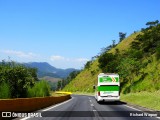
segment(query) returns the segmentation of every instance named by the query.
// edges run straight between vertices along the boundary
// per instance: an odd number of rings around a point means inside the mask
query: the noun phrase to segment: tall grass
[[[42,80],[36,83],[35,84],[33,87],[29,87],[28,90],[27,95],[28,93],[28,97],[41,97],[50,96],[50,86],[48,82],[44,80]]]
[[[5,82],[2,82],[0,85],[0,99],[4,99],[11,98],[11,94],[10,91],[11,93],[9,83]]]

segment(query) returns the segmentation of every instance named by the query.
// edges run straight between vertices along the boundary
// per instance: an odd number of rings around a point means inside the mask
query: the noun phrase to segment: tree
[[[115,44],[116,40],[112,40],[112,47],[115,47],[116,46],[116,42]]]
[[[126,33],[120,32],[119,33],[119,40],[120,42],[124,39],[126,38]]]
[[[63,78],[61,82],[62,82],[62,88],[60,89],[63,89],[66,84],[66,82]]]
[[[85,68],[88,69],[89,69],[92,62],[93,61],[87,61],[86,65],[85,63]],[[71,75],[73,74],[75,73],[71,73]]]
[[[50,86],[52,91],[55,91],[57,88],[57,83],[49,81],[48,82]]]
[[[126,58],[123,58],[120,63],[118,67],[117,66],[118,70],[118,71],[121,77],[122,77],[126,80],[129,80],[130,85],[132,86],[134,78],[133,73],[137,72],[138,71],[139,71],[141,65],[139,61],[133,58],[128,58],[130,57]],[[138,75],[138,73],[135,74]]]
[[[4,62],[4,60],[2,65],[0,65],[0,85],[3,82],[8,83],[10,87],[11,97],[14,98],[23,97],[27,97],[27,90],[29,86],[33,86],[38,79],[37,77],[36,70],[34,69],[28,68],[22,65],[16,63],[12,61],[13,62]]]
[[[157,19],[156,21],[148,22],[145,24],[150,27],[151,27],[155,26],[159,24],[159,21]]]
[[[143,29],[142,33],[144,34],[140,34],[136,37],[136,41],[132,43],[132,46],[131,44],[132,48],[138,49],[136,50],[142,49],[142,52],[146,54],[146,55],[150,55],[155,53],[156,52],[156,48],[160,43],[160,25],[158,20],[154,22],[149,22],[145,24],[149,26],[149,27],[145,29]]]
[[[57,89],[61,89],[62,81],[60,80],[59,82],[58,80]]]
[[[156,56],[157,60],[160,59],[160,45],[158,45],[156,49]]]
[[[114,62],[116,61],[116,56],[114,54],[110,53],[105,53],[101,55],[98,60],[99,64],[99,66],[102,70],[103,72],[107,72],[105,71],[110,72],[115,72],[115,68],[114,65],[115,67],[118,62]]]

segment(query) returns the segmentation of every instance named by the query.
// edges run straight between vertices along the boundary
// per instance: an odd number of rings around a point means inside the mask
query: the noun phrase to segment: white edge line
[[[142,111],[140,110],[135,108],[127,105],[123,105],[125,106],[132,109],[139,111]]]
[[[19,120],[26,120],[32,117],[26,117]]]
[[[139,111],[142,111],[143,113],[143,111],[130,106],[126,105],[123,106],[125,106],[132,109]],[[156,117],[154,118],[160,119],[160,117]]]
[[[30,118],[31,117],[27,117],[20,119],[21,120],[26,120]]]
[[[74,99],[74,97],[72,97],[72,98],[68,100],[58,104],[48,108],[41,111],[47,111],[54,108],[66,103]],[[33,118],[31,117],[26,117],[19,120],[26,120],[30,118]]]
[[[92,103],[91,106],[94,106]]]

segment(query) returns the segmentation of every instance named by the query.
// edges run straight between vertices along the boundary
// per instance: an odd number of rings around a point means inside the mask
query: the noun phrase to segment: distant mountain
[[[30,62],[28,63],[23,63],[24,65],[28,67],[37,68],[38,72],[38,77],[41,78],[47,76],[53,77],[56,78],[63,78],[67,77],[70,73],[77,70],[77,69],[72,68],[64,69],[57,68],[52,66],[46,62]]]

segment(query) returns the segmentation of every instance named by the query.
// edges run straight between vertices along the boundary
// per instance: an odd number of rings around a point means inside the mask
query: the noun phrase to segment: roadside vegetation
[[[141,106],[145,108],[149,108],[153,110],[160,110],[160,89],[159,91],[151,92],[144,91],[136,93],[131,93],[123,95],[125,94],[122,94],[121,96],[121,100],[126,102],[132,105],[136,105]]]
[[[146,24],[148,27],[144,29],[141,30],[141,34],[137,35],[137,37],[131,42],[130,46],[131,47],[124,51],[121,51],[120,53],[119,49],[115,49],[115,53],[110,53],[107,51],[100,55],[99,60],[98,58],[99,64],[99,68],[102,69],[102,72],[118,73],[120,75],[121,79],[121,92],[125,94],[126,93],[134,92],[147,91],[156,91],[160,89],[160,87],[159,70],[158,65],[159,67],[160,50],[159,52],[160,44],[160,25],[158,21],[154,21],[156,22],[149,22]]]
[[[48,83],[44,81],[39,81],[37,77],[37,70],[34,68],[28,68],[20,64],[16,63],[12,61],[7,62],[3,60],[0,64],[0,97],[1,99],[16,98],[36,97],[49,96],[50,88]]]
[[[41,80],[41,81],[36,83],[33,87],[29,87],[27,91],[27,96],[30,97],[41,97],[50,96],[50,86],[47,81],[43,80]]]

